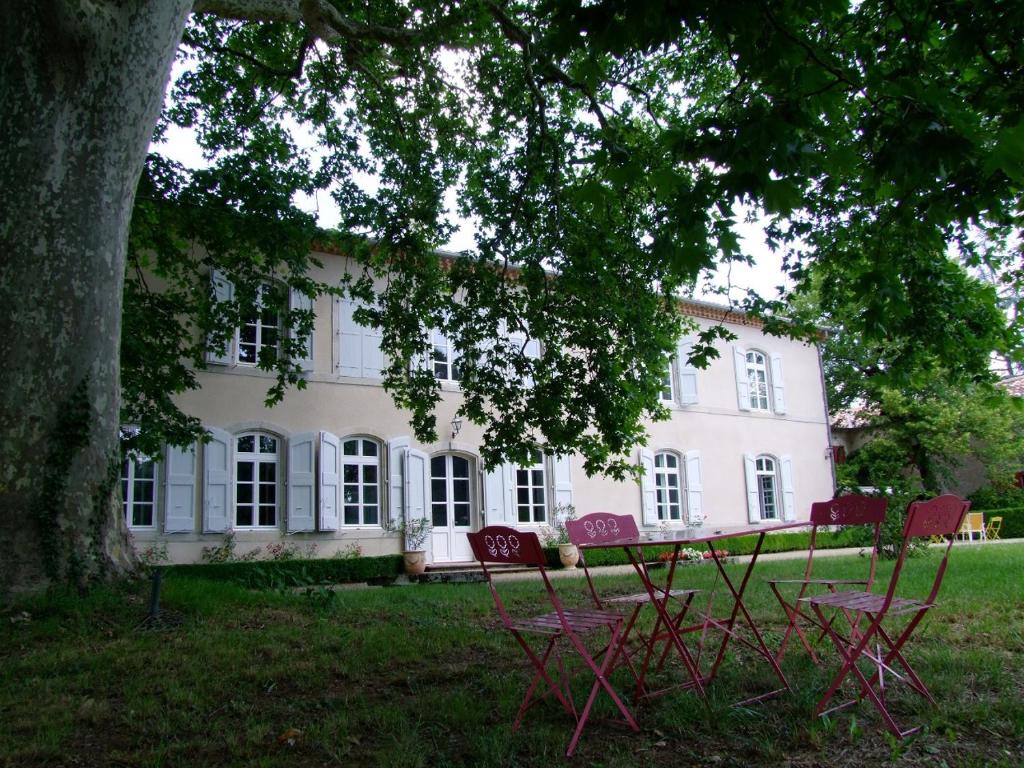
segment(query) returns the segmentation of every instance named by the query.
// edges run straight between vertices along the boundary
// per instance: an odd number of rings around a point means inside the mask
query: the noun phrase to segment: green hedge
[[[1024,538],[1024,508],[983,509],[972,506],[971,512],[983,512],[986,525],[992,516],[1003,516],[1003,521],[1000,532],[1000,539],[1019,538]]]
[[[769,534],[765,538],[761,552],[766,553],[807,550],[810,542],[810,532]],[[816,547],[822,549],[860,546],[858,539],[859,531],[851,528],[834,532],[819,532]],[[630,563],[624,551],[616,548],[589,551],[586,555],[588,566],[620,565]],[[757,534],[724,540],[717,543],[715,548],[727,550],[730,555],[745,555],[752,554],[757,542]],[[657,561],[661,553],[673,551],[673,546],[653,545],[644,547],[645,560]],[[549,567],[560,567],[557,547],[547,547],[545,551]],[[705,551],[704,544],[693,547]]]
[[[220,581],[229,581],[253,588],[270,588],[304,586],[318,584],[363,582],[375,579],[393,577],[403,572],[403,559],[400,554],[372,557],[304,559],[173,565],[166,568],[165,575],[171,578],[178,574]]]

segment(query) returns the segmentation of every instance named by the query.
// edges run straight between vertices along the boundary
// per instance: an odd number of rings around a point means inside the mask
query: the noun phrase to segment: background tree
[[[484,460],[520,456],[531,447],[582,453],[588,471],[625,472],[623,455],[643,437],[642,418],[658,415],[657,390],[664,357],[680,327],[672,297],[706,268],[743,256],[731,225],[737,201],[763,207],[774,217],[770,232],[799,282],[817,262],[864,299],[864,332],[881,338],[920,288],[904,274],[936,267],[973,222],[1014,227],[1020,215],[1023,10],[1016,5],[961,2],[626,2],[347,2],[332,0],[179,0],[45,4],[15,0],[0,32],[0,164],[2,348],[8,370],[0,389],[4,553],[3,583],[60,577],[78,582],[129,562],[114,496],[121,348],[126,362],[126,412],[182,441],[198,427],[172,409],[167,393],[194,384],[187,362],[201,367],[200,343],[215,343],[227,324],[254,307],[256,285],[269,274],[309,293],[341,289],[375,302],[365,317],[380,325],[390,361],[384,382],[422,439],[432,435],[437,382],[407,365],[424,347],[422,328],[435,324],[455,337],[466,365],[464,415],[487,424]],[[312,222],[293,205],[296,196],[330,188],[344,213],[338,245],[369,271],[347,286],[318,286],[308,276]],[[194,127],[210,165],[186,170],[147,156],[147,142],[172,123]],[[478,224],[476,248],[447,269],[433,255],[452,227],[443,200],[455,187],[460,211]],[[513,347],[486,343],[502,325],[542,341],[545,356],[535,364]],[[212,305],[207,273],[222,267],[241,289],[229,306]],[[922,344],[940,359],[955,352],[932,317],[923,315]],[[298,376],[286,354],[264,363],[279,373],[272,399]],[[144,276],[153,273],[181,303],[153,297]],[[174,57],[184,72],[160,112]],[[706,333],[695,355],[706,360],[720,329]],[[370,274],[387,275],[386,290],[371,297]],[[306,151],[294,128],[312,135],[318,153]],[[311,318],[289,313],[288,321],[300,334]],[[748,308],[768,314],[777,305],[753,298]],[[366,172],[377,180],[369,189],[356,182]]]

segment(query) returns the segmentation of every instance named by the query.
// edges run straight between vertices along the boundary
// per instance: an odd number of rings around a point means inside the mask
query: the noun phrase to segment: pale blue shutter
[[[786,521],[793,521],[796,519],[795,508],[795,494],[793,485],[792,470],[792,460],[790,456],[782,456],[780,459],[780,468],[783,508],[783,519]]]
[[[378,379],[382,378],[384,365],[382,346],[382,331],[376,327],[362,327],[361,343],[362,349],[361,357],[362,361],[362,377],[367,378]]]
[[[484,474],[485,521],[486,525],[512,525],[514,520],[513,508],[510,504],[514,490],[512,486],[512,469],[510,464],[505,463],[495,467]]]
[[[316,434],[311,432],[294,435],[288,441],[287,529],[288,533],[315,531],[315,456]]]
[[[314,333],[311,331],[304,343],[304,352],[302,356],[294,360],[303,372],[312,372],[314,367],[313,360],[313,339]],[[290,288],[290,308],[294,310],[310,311],[313,307],[313,300],[306,294],[294,288]],[[294,331],[290,331],[291,338],[296,338],[297,336]]]
[[[648,449],[642,447],[639,452],[639,462],[643,471],[640,480],[642,507],[642,520],[645,525],[658,525],[658,520],[656,503],[655,472],[655,460],[654,453]]]
[[[573,506],[573,489],[570,456],[566,455],[552,457],[553,471],[553,499],[555,505]]]
[[[761,518],[755,459],[753,455],[749,454],[745,454],[743,459],[744,463],[744,470],[747,496],[748,514],[748,520],[751,524],[760,522]]]
[[[406,448],[405,453],[404,472],[406,505],[405,512],[406,520],[426,519],[430,516],[429,499],[429,458],[426,453],[412,448]],[[426,548],[429,549],[429,536]]]
[[[168,445],[165,457],[166,477],[164,515],[164,533],[192,533],[195,528],[196,444],[183,448]]]
[[[231,528],[229,516],[233,497],[232,479],[233,473],[233,447],[234,437],[225,431],[214,428],[207,428],[210,438],[204,445],[204,478],[203,531],[207,533],[222,533]]]
[[[734,347],[733,354],[734,352],[735,375],[738,403],[739,410],[748,411],[751,409],[749,376],[747,370],[746,351],[739,347]]]
[[[699,450],[687,451],[684,458],[685,468],[687,511],[687,517],[690,525],[700,525],[704,520],[701,458]]]
[[[355,321],[353,315],[356,307],[355,303],[347,299],[336,299],[335,303],[337,327],[336,333],[337,349],[337,373],[343,376],[362,377],[362,335],[361,328]]]
[[[403,467],[405,458],[405,454],[410,442],[409,437],[399,437],[390,441],[388,445],[388,452],[389,496],[388,500],[389,510],[389,518],[392,525],[399,523],[403,518],[405,504],[404,500],[405,496],[404,471]]]
[[[220,270],[212,270],[211,275],[211,282],[214,300],[219,303],[233,300],[234,285]],[[220,365],[230,365],[233,361],[233,341],[229,338],[224,347],[218,350],[213,349],[207,350],[207,362]]]
[[[340,482],[340,438],[328,432],[320,432],[319,469],[319,490],[320,512],[319,527],[321,531],[338,531],[340,520],[339,511],[341,487]]]
[[[695,342],[695,337],[689,335],[680,341],[677,348],[677,366],[679,374],[679,402],[683,405],[691,405],[698,403],[697,369],[689,363],[689,357]]]
[[[771,357],[771,368],[773,399],[774,411],[778,414],[786,414],[785,396],[782,360],[781,355],[774,353]]]

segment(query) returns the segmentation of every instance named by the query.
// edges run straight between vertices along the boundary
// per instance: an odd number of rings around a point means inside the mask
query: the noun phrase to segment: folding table
[[[648,657],[654,652],[654,644],[664,637],[668,644],[662,654],[661,661],[673,646],[688,671],[693,669],[689,661],[691,655],[681,639],[683,634],[699,631],[701,636],[700,646],[696,657],[699,664],[707,629],[721,630],[722,637],[708,672],[690,671],[691,680],[685,686],[700,690],[714,679],[732,638],[750,648],[765,660],[781,684],[779,688],[742,701],[738,705],[764,700],[789,689],[789,684],[743,601],[744,594],[763,544],[765,534],[807,526],[807,522],[768,521],[763,523],[731,527],[708,525],[578,544],[583,550],[620,548],[625,551],[659,615],[657,626],[664,627],[664,634],[653,635],[649,640]],[[682,628],[672,619],[668,604],[681,550],[685,547],[706,544],[719,577],[732,597],[732,607],[727,618],[717,619],[712,616],[713,599],[709,599],[701,623]],[[738,585],[729,576],[715,546],[744,535],[758,535],[756,545]],[[654,585],[643,553],[645,548],[665,546],[673,546],[673,556],[669,563],[665,585]],[[640,687],[647,691],[645,678],[649,668],[646,662],[640,672]],[[745,626],[754,640],[749,640],[737,631]],[[658,691],[648,691],[649,697],[671,690],[666,688]]]

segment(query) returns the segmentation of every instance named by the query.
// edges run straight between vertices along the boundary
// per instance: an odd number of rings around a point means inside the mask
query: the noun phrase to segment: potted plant
[[[559,551],[559,560],[565,568],[573,568],[577,566],[580,557],[579,552],[575,545],[570,543],[565,523],[576,518],[574,505],[556,504],[552,512],[551,526],[547,526],[542,530],[541,535],[545,546],[557,546]]]
[[[391,523],[386,527],[388,531],[398,533],[403,541],[403,555],[405,571],[409,575],[418,575],[424,573],[426,569],[426,553],[425,546],[432,527],[431,521],[427,518],[413,518]]]

